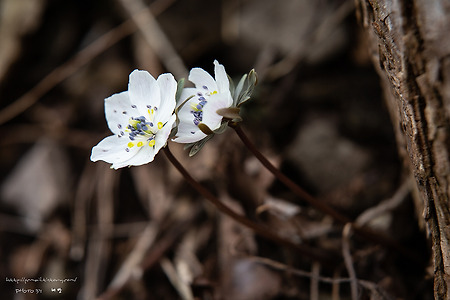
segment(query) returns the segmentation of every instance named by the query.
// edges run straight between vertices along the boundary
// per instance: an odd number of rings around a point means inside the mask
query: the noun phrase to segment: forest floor
[[[430,246],[413,203],[409,178],[403,173],[389,116],[384,106],[378,78],[372,66],[362,32],[354,14],[353,0],[298,1],[241,0],[223,1],[129,0],[107,1],[2,0],[0,4],[0,277],[0,298],[5,299],[318,299],[433,299],[432,276],[429,269]],[[295,244],[305,246],[327,258],[322,260],[261,236],[219,211],[190,186],[161,152],[149,165],[112,170],[107,163],[89,161],[91,148],[110,133],[104,115],[104,98],[127,89],[128,75],[135,69],[147,70],[155,77],[164,72],[172,72],[178,80],[195,66],[212,73],[215,58],[224,65],[227,72],[235,81],[254,67],[259,79],[254,95],[242,108],[242,128],[249,138],[270,161],[314,198],[351,220],[395,241],[394,247],[373,240],[310,205],[291,191],[262,166],[231,129],[211,139],[197,155],[191,158],[181,145],[169,141],[170,150],[195,179],[236,212]],[[149,5],[156,22],[140,5]],[[142,26],[134,25],[132,14]]]

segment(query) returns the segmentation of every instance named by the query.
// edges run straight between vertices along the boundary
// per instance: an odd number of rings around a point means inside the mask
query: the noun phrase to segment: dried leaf
[[[66,196],[70,194],[69,175],[69,171],[67,163],[67,159],[58,145],[51,140],[44,139],[36,143],[28,153],[24,155],[8,177],[2,186],[1,191],[2,198],[4,202],[16,208],[20,214],[27,218],[27,225],[33,230],[39,230],[39,224]]]

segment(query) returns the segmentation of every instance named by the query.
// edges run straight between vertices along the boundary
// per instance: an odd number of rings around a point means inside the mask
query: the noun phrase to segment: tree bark
[[[374,64],[380,76],[386,102],[390,112],[396,134],[400,154],[403,158],[405,168],[414,176],[418,193],[416,205],[420,212],[420,216],[426,225],[431,240],[434,270],[434,299],[450,299],[450,161],[449,157],[450,145],[450,2],[446,0],[355,0],[357,5],[357,14],[366,34]]]

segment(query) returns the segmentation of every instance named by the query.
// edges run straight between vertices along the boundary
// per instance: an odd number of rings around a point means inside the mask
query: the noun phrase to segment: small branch
[[[181,78],[186,77],[188,72],[183,61],[162,29],[151,11],[146,6],[142,0],[120,0],[125,10],[128,12],[150,47],[152,48],[168,70],[176,76],[174,77]]]
[[[406,179],[401,185],[393,196],[390,198],[382,201],[376,206],[368,209],[359,215],[355,222],[359,226],[363,226],[367,224],[372,220],[379,216],[392,210],[399,206],[403,202],[410,192],[411,190],[412,183],[410,179]]]
[[[286,186],[295,194],[323,213],[327,214],[337,221],[344,225],[350,223],[354,232],[360,236],[379,244],[383,245],[396,250],[410,259],[422,264],[424,264],[418,256],[402,246],[396,241],[388,237],[378,233],[368,228],[360,226],[352,222],[350,219],[336,211],[334,209],[310,195],[285,175],[280,170],[270,163],[266,157],[258,150],[245,134],[237,123],[231,123],[230,121],[229,126],[233,128],[241,140],[245,145],[266,168],[281,182]]]
[[[343,224],[351,222],[351,220],[336,211],[322,202],[321,202],[310,195],[290,179],[285,175],[277,168],[268,161],[266,157],[262,154],[248,138],[242,130],[240,126],[234,123],[230,123],[230,127],[232,127],[245,145],[266,168],[280,181],[298,196],[320,211],[332,217],[336,220]]]
[[[247,218],[238,214],[224,204],[209,191],[196,181],[172,154],[168,146],[166,146],[163,150],[166,156],[173,165],[183,176],[187,182],[212,204],[223,213],[234,219],[237,222],[251,229],[260,236],[293,249],[304,255],[321,262],[331,263],[335,261],[329,253],[325,253],[321,250],[313,249],[303,245],[296,244],[288,240],[281,237],[274,233],[266,227],[254,222]]]
[[[160,263],[161,267],[168,278],[172,285],[177,291],[182,300],[194,300],[194,298],[192,290],[190,286],[187,282],[184,282],[182,278],[181,278],[174,265],[167,257],[163,257],[160,261]]]
[[[313,276],[311,277],[310,286],[310,300],[318,300],[320,299],[319,292],[319,280],[317,279],[320,275],[320,264],[316,262],[315,261],[312,265],[312,269],[311,273]]]
[[[351,225],[350,223],[345,225],[343,230],[342,237],[343,237],[342,242],[342,253],[344,258],[344,262],[350,279],[351,293],[352,300],[357,300],[358,298],[358,289],[356,273],[353,264],[353,260],[351,256],[350,249],[350,237],[352,229],[352,223]]]
[[[97,56],[124,38],[137,30],[137,29],[132,19],[129,19],[120,25],[112,29],[81,50],[69,60],[54,69],[47,75],[35,86],[19,98],[4,108],[0,112],[0,125],[6,123],[32,106],[43,96],[60,83],[78,71],[83,66],[90,62]],[[173,0],[167,0],[163,1],[157,1],[149,7],[155,16],[161,13],[172,4]],[[139,11],[139,16],[146,13],[147,9]]]

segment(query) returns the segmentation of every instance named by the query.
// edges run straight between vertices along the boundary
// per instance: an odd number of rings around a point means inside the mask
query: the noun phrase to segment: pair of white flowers
[[[109,128],[114,135],[105,138],[92,149],[91,160],[95,162],[101,160],[112,164],[112,168],[116,169],[127,166],[137,166],[151,162],[160,149],[166,145],[167,141],[171,135],[174,142],[186,143],[192,146],[198,145],[207,140],[214,132],[222,128],[224,115],[227,120],[238,116],[238,106],[246,100],[243,89],[246,74],[235,89],[228,77],[223,66],[214,60],[215,72],[215,78],[201,68],[195,68],[191,70],[188,79],[196,86],[177,91],[178,85],[172,74],[162,74],[156,79],[146,71],[135,70],[130,74],[129,79],[128,91],[122,92],[105,99],[105,114]],[[236,111],[227,109],[234,106]],[[256,76],[251,91],[256,82]]]

